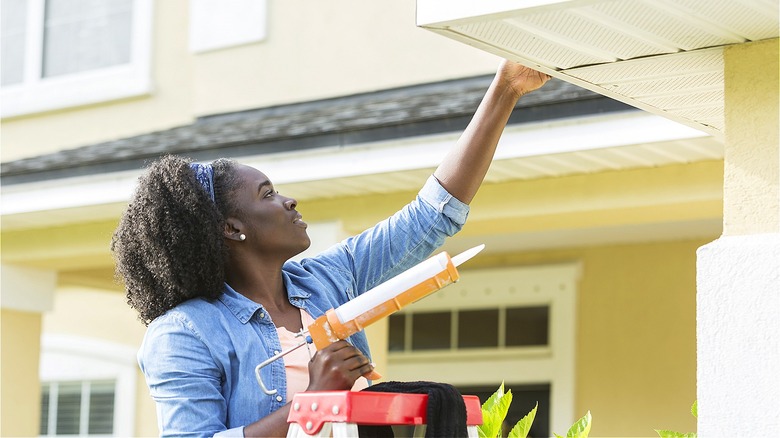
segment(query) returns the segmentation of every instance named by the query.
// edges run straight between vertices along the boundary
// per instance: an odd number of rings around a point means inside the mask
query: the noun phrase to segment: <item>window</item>
[[[128,346],[82,337],[45,334],[42,339],[40,372],[41,386],[41,412],[40,435],[45,436],[75,435],[104,436],[134,436],[135,408],[137,369],[135,349]]]
[[[547,346],[549,327],[549,305],[469,310],[461,309],[444,312],[403,312],[390,315],[389,328],[389,351],[394,352],[430,350],[461,350],[479,348],[498,349],[533,346]]]
[[[2,97],[3,103],[2,116],[7,117],[94,103],[144,94],[150,90],[151,27],[151,0],[2,0]]]
[[[447,382],[461,389],[463,393],[483,396],[492,394],[503,381],[514,393],[522,390],[524,399],[539,401],[539,432],[544,436],[549,430],[566,430],[576,420],[574,416],[576,291],[580,267],[576,262],[552,265],[471,270],[461,271],[459,281],[391,315],[388,321],[388,364],[385,376],[389,380],[408,381],[421,380]],[[526,414],[532,408],[518,402],[514,415]]]
[[[45,436],[74,435],[112,435],[114,430],[114,406],[116,381],[108,381],[52,382],[42,384],[40,435]]]

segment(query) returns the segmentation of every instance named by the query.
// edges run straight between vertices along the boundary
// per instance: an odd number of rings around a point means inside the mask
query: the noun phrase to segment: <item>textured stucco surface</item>
[[[761,437],[774,436],[780,427],[780,375],[777,371],[777,365],[780,361],[780,320],[776,317],[780,304],[780,233],[759,235],[723,237],[699,249],[697,268],[697,356],[698,435],[706,437],[724,436]]]

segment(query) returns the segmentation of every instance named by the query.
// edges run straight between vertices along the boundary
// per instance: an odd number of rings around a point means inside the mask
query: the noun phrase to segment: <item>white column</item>
[[[697,367],[698,435],[704,437],[765,437],[778,435],[780,428],[780,149],[778,137],[778,39],[732,46],[724,50],[726,143],[724,149],[724,235],[716,241],[702,247],[697,251]]]

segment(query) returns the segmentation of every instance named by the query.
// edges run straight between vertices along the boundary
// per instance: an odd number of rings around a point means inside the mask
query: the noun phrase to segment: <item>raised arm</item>
[[[434,175],[448,192],[466,204],[471,202],[484,178],[494,155],[499,139],[515,105],[521,96],[539,88],[551,78],[549,76],[514,62],[504,60],[501,64],[496,75],[472,119],[455,146],[445,157],[434,173]]]

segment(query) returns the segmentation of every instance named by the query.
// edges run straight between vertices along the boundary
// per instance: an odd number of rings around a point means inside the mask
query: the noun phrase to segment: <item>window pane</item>
[[[412,315],[413,336],[412,345],[412,350],[439,349],[450,349],[451,316],[451,312],[437,312],[435,313],[420,313]]]
[[[48,384],[43,384],[41,388],[41,409],[40,430],[39,435],[48,435],[48,420],[49,416],[48,413],[49,409],[50,389]]]
[[[388,345],[389,351],[404,351],[405,345],[404,346],[405,332],[405,324],[406,314],[392,314],[389,318],[389,336]]]
[[[0,65],[0,78],[2,86],[21,83],[24,75],[24,59],[26,44],[27,0],[2,0],[2,12],[0,16],[0,51],[2,58]]]
[[[89,421],[88,430],[88,434],[92,435],[99,434],[113,434],[113,428],[114,398],[115,386],[114,382],[92,382],[90,392]]]
[[[79,429],[81,394],[81,389],[82,383],[60,383],[58,388],[59,392],[57,408],[56,435],[75,434],[79,434]]]
[[[499,314],[497,309],[483,310],[460,311],[458,315],[458,348],[498,347],[498,318]]]
[[[47,0],[44,34],[43,77],[49,77],[129,63],[131,51],[132,0]]]
[[[534,307],[512,308],[506,310],[506,346],[523,346],[548,345],[549,310],[548,306]]]

